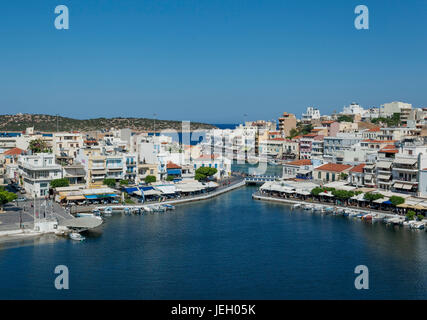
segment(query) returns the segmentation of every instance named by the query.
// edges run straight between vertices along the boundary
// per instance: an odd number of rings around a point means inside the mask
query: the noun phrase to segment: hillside
[[[47,132],[56,132],[58,123],[59,131],[89,131],[114,128],[129,128],[138,131],[153,131],[155,121],[155,127],[156,131],[168,129],[182,130],[182,124],[180,121],[160,120],[156,120],[144,118],[101,118],[87,119],[83,120],[64,117],[51,115],[37,114],[18,114],[14,115],[0,115],[0,131],[22,131],[29,127],[34,127],[34,131]],[[191,122],[191,130],[216,128],[213,125],[195,122]]]

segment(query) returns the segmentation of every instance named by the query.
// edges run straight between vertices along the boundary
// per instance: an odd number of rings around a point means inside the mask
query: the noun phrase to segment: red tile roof
[[[380,131],[380,127],[374,127],[368,130],[366,131],[371,132],[376,132]]]
[[[312,164],[310,159],[299,159],[301,160],[297,160],[286,163],[286,165],[292,165],[297,166],[310,165]]]
[[[338,164],[334,163],[328,163],[316,168],[315,170],[326,171],[341,172],[346,170],[352,167],[351,165]]]
[[[20,155],[25,151],[19,148],[13,148],[4,152],[4,155]]]
[[[363,173],[363,169],[365,166],[365,164],[361,164],[354,166],[351,170],[350,168],[350,172],[361,173]]]
[[[394,154],[399,152],[397,148],[393,145],[387,145],[385,146],[377,152],[386,153],[394,153]]]
[[[167,169],[181,169],[181,166],[178,165],[174,163],[169,161],[167,164]]]

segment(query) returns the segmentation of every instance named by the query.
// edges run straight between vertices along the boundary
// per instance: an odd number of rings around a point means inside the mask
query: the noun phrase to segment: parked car
[[[120,202],[117,200],[112,200],[111,203],[113,204],[117,204]]]
[[[16,199],[12,201],[17,202],[22,202],[27,200],[27,198],[25,197],[19,197]]]

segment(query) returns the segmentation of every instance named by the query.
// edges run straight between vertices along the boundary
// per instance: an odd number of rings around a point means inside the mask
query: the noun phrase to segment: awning
[[[124,188],[125,192],[129,194],[133,193],[134,192],[139,190],[138,187],[130,187],[128,188]]]
[[[365,180],[371,180],[372,179],[372,175],[370,174],[366,174],[365,176]]]
[[[215,188],[219,186],[218,183],[217,183],[213,181],[210,181],[207,183],[207,187],[210,188]]]
[[[171,186],[156,186],[156,189],[160,191],[161,193],[166,194],[175,194],[176,190],[175,186],[173,185],[169,185]],[[145,190],[144,193],[145,195]]]
[[[407,190],[411,190],[413,186],[414,185],[407,184],[403,184],[402,187],[402,189]]]
[[[381,179],[386,180],[390,180],[391,179],[391,175],[378,175],[378,178]]]
[[[394,183],[393,186],[395,188],[402,188],[403,186],[403,184],[401,183]]]
[[[321,196],[334,197],[333,194],[325,192],[322,192],[318,194]]]
[[[308,191],[304,190],[296,190],[296,192],[294,193],[301,195],[309,195],[312,194]]]
[[[66,200],[72,201],[81,200],[85,200],[85,196],[81,195],[74,195],[72,196],[68,196],[67,195]]]
[[[380,168],[384,168],[389,169],[391,166],[391,162],[389,162],[381,161],[377,163],[377,167]]]
[[[375,203],[381,204],[389,200],[389,198],[385,197],[383,198],[382,198],[372,201]]]
[[[173,175],[181,175],[181,170],[179,169],[168,169],[167,172],[168,174]]]
[[[413,165],[417,163],[417,159],[409,158],[396,158],[393,163],[398,164]]]
[[[161,191],[157,190],[152,189],[154,190],[149,190],[143,191],[145,197],[146,196],[157,195],[161,195],[162,193]]]

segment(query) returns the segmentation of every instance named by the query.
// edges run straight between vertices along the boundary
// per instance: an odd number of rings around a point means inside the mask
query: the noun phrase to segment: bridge
[[[281,178],[280,176],[276,176],[258,175],[253,175],[249,176],[246,176],[245,179],[245,183],[248,184],[262,184],[269,181],[274,181]]]

